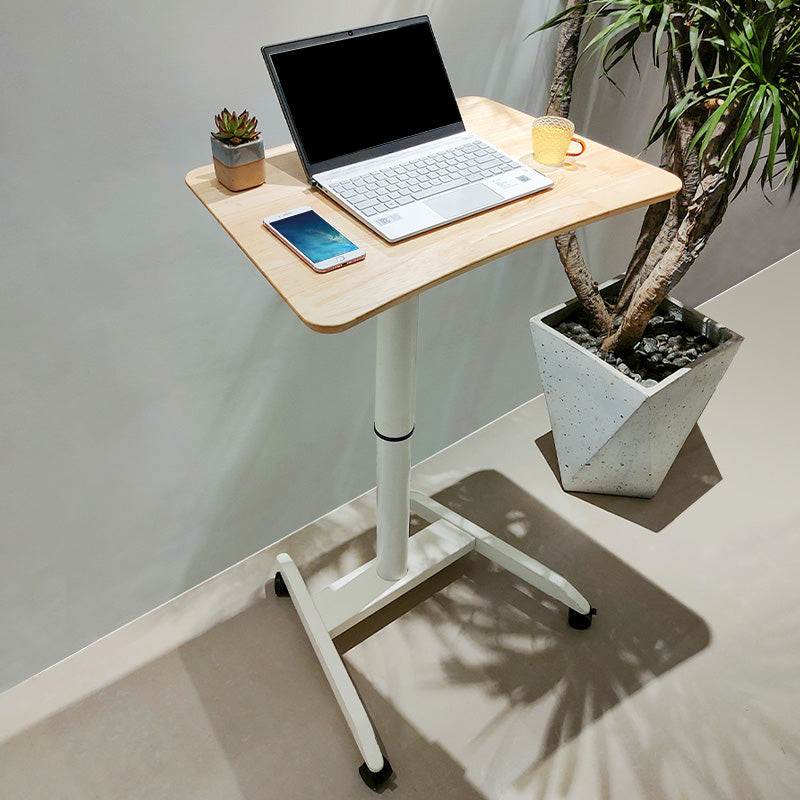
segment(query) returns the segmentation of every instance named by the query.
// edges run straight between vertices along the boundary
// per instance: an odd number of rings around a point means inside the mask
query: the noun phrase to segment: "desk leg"
[[[377,574],[385,580],[398,581],[406,574],[408,562],[410,469],[411,465],[410,443],[414,428],[414,410],[419,299],[415,296],[398,305],[387,309],[378,316],[375,405],[375,431],[377,438]]]
[[[372,725],[342,661],[300,573],[288,554],[280,554],[277,558],[281,576],[292,599],[301,621],[352,734],[365,761],[364,765],[373,776],[387,772],[385,779],[391,775],[391,769],[382,754]]]
[[[474,523],[420,492],[414,491],[411,495],[411,507],[421,518],[430,523],[443,520],[475,539],[475,551],[492,561],[537,589],[568,606],[570,624],[579,628],[588,628],[595,611],[585,597],[566,579],[558,573],[508,544]]]
[[[432,499],[410,490],[410,440],[413,433],[419,300],[416,296],[382,312],[378,318],[376,367],[375,428],[377,439],[377,557],[312,596],[291,558],[283,552],[277,558],[281,571],[276,576],[275,593],[291,596],[313,647],[365,761],[359,771],[366,784],[378,792],[392,777],[392,768],[380,751],[375,732],[332,639],[456,560],[474,550],[569,607],[569,623],[577,628],[589,628],[595,609],[565,578]],[[409,539],[409,514],[411,506],[430,526]]]

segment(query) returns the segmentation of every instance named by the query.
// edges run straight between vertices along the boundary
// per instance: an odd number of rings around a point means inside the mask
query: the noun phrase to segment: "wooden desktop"
[[[676,176],[586,138],[587,151],[571,164],[547,171],[556,184],[550,189],[396,244],[387,243],[320,192],[309,187],[294,147],[287,145],[267,151],[267,180],[262,186],[242,193],[232,193],[216,182],[212,164],[192,170],[186,177],[186,183],[306,325],[325,334],[344,330],[421,291],[534,242],[674,195],[682,185]],[[316,274],[264,230],[260,221],[266,216],[304,205],[311,206],[346,236],[367,251],[366,261],[325,275]],[[536,168],[531,156],[530,116],[485,98],[471,97],[458,100],[466,127],[510,155]]]

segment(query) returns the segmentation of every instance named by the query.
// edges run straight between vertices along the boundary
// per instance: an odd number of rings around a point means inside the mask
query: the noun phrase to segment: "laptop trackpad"
[[[437,196],[426,199],[422,202],[446,219],[454,219],[471,213],[481,209],[490,207],[505,199],[500,195],[480,182],[455,189]]]

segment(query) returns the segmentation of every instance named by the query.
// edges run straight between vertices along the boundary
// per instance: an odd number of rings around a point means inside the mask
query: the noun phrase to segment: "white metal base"
[[[588,614],[591,608],[590,604],[577,589],[562,576],[508,544],[479,526],[439,503],[419,492],[411,491],[411,509],[426,521],[445,520],[473,538],[474,548],[477,552],[537,589],[559,601],[580,614]]]
[[[277,556],[278,567],[316,654],[367,766],[374,772],[379,772],[384,762],[374,729],[332,639],[385,606],[436,573],[474,550],[541,591],[581,614],[590,613],[590,604],[564,577],[506,543],[484,529],[419,492],[411,492],[411,509],[431,524],[408,540],[407,570],[398,581],[388,581],[377,575],[378,559],[374,559],[312,595],[289,555],[284,553]]]
[[[440,521],[429,526],[409,539],[407,569],[402,578],[396,581],[383,580],[377,573],[377,558],[339,579],[332,584],[313,595],[314,602],[330,635],[334,637],[366,618],[472,550],[475,543],[474,539],[446,521]]]
[[[379,314],[377,332],[375,430],[377,437],[377,558],[336,581],[312,596],[295,565],[286,553],[278,555],[278,568],[357,745],[372,776],[361,775],[370,788],[382,787],[391,775],[391,767],[383,760],[374,729],[332,639],[366,618],[445,567],[474,550],[541,591],[562,602],[579,615],[594,613],[586,599],[563,577],[427,496],[410,491],[411,439],[414,428],[414,400],[419,298],[415,295]],[[409,508],[428,522],[429,526],[409,539]]]

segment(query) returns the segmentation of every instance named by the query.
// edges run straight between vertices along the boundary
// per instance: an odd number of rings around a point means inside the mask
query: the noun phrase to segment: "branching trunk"
[[[649,206],[646,212],[635,248],[627,269],[616,303],[615,312],[619,313],[624,311],[640,282],[640,277],[649,254],[652,252],[655,241],[670,215],[675,214],[671,198]],[[662,168],[671,169],[674,157],[674,148],[671,142],[665,141],[661,164]]]
[[[689,143],[711,109],[692,108],[681,116],[671,134],[665,138],[661,164],[681,176],[684,186],[671,200],[657,232],[651,239],[649,251],[643,261],[637,262],[652,231],[646,218],[638,247],[627,273],[624,288],[616,308],[624,317],[619,329],[604,341],[602,349],[608,352],[622,352],[631,348],[640,340],[647,324],[657,308],[699,255],[711,234],[720,223],[726,210],[735,179],[722,168],[721,161],[726,149],[731,146],[737,130],[741,110],[735,102],[718,124],[701,163],[696,150],[688,152]],[[684,24],[676,25],[677,40],[672,43],[676,56],[670,64],[668,79],[670,98],[673,103],[685,93],[691,67],[688,29]],[[707,51],[700,54],[709,69],[713,66],[711,54]],[[669,167],[663,162],[671,153],[672,163]]]
[[[721,221],[726,209],[731,188],[730,183],[724,174],[717,172],[702,178],[696,202],[691,205],[670,246],[658,263],[634,294],[622,326],[603,343],[602,349],[609,352],[617,352],[629,349],[639,341],[649,320],[674,286],[694,262],[713,231]]]
[[[580,0],[568,0],[566,7],[574,9],[561,25],[557,47],[554,77],[551,85],[546,115],[569,117],[572,89],[571,80],[577,61],[579,40],[585,14],[586,7],[574,8]],[[589,317],[591,327],[600,332],[605,332],[610,329],[612,320],[594,280],[583,259],[575,232],[571,231],[555,237],[556,246],[570,284]]]
[[[700,178],[700,172],[696,151],[688,153],[688,145],[696,130],[702,110],[685,113],[678,121],[674,129],[664,136],[660,165],[683,179],[683,188],[670,199],[651,206],[645,216],[639,238],[625,276],[616,307],[617,313],[624,313],[635,293],[669,248],[686,214],[690,202],[696,193]],[[673,16],[676,40],[670,43],[674,56],[669,63],[667,81],[671,108],[684,94],[692,65],[689,44],[689,33],[682,13],[676,12]]]
[[[607,352],[621,352],[631,348],[639,341],[650,318],[669,292],[693,263],[704,247],[709,237],[723,219],[736,177],[727,174],[721,165],[725,151],[732,143],[737,131],[741,108],[735,102],[718,124],[698,169],[702,175],[693,197],[670,243],[646,277],[642,279],[633,293],[620,327],[603,342],[602,349]]]

